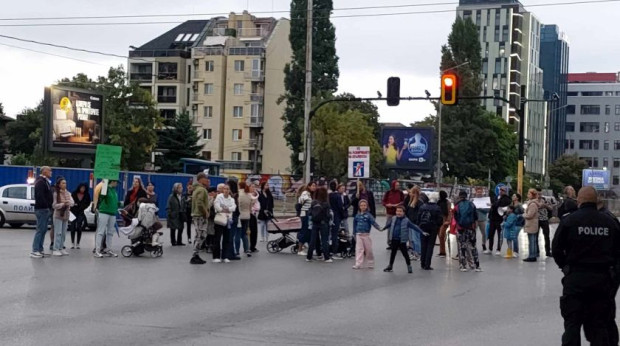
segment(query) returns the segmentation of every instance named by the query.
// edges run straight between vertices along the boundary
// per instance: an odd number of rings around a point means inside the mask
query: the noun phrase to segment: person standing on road
[[[116,189],[118,182],[115,180],[109,180],[108,185],[107,192],[104,196],[102,193],[104,182],[100,182],[95,188],[94,197],[93,210],[98,211],[98,222],[96,236],[96,247],[94,257],[101,258],[105,256],[110,257],[118,257],[118,255],[111,250],[113,233],[116,223],[116,215],[119,204]],[[104,236],[105,238],[105,248],[103,248]]]
[[[228,237],[224,237],[225,234],[223,232],[223,244],[225,240],[228,243],[225,247],[224,245],[221,247],[227,251],[223,253],[223,258],[227,258],[230,260],[240,260],[241,258],[238,253],[235,253],[234,248],[234,243],[236,238],[240,240],[239,229],[239,220],[240,212],[238,207],[239,187],[236,178],[232,178],[227,180],[226,184],[229,186],[229,192],[234,201],[236,208],[231,215],[232,217],[229,223],[228,230]],[[236,237],[239,235],[239,238]]]
[[[565,195],[564,199],[562,203],[558,209],[558,218],[562,219],[567,216],[573,212],[578,210],[578,205],[577,203],[575,189],[571,186],[566,186],[564,190],[564,195]]]
[[[374,218],[376,218],[376,213],[375,200],[372,191],[368,190],[361,180],[357,180],[357,190],[353,197],[351,202],[354,208],[353,212],[353,216],[357,215],[359,208],[358,203],[363,199],[369,202],[368,203],[369,211]]]
[[[306,186],[300,188],[301,192],[298,198],[298,205],[302,206],[300,207],[301,226],[301,230],[298,234],[298,240],[299,244],[298,255],[306,257],[307,253],[303,251],[305,243],[306,245],[310,240],[310,217],[309,212],[313,197],[317,189],[317,186],[315,182],[311,182]]]
[[[438,256],[442,258],[446,257],[446,243],[447,231],[450,225],[450,202],[448,199],[448,195],[446,191],[441,190],[439,193],[439,200],[437,204],[440,208],[443,221],[442,225],[440,227],[438,235],[440,244],[440,251]]]
[[[192,244],[192,234],[191,230],[192,226],[192,203],[193,185],[187,183],[186,192],[183,197],[186,208],[185,209],[185,213],[184,217],[185,225],[187,232],[188,244]]]
[[[260,203],[258,199],[259,195],[258,191],[260,188],[258,181],[256,181],[249,185],[249,192],[252,197],[253,201],[251,211],[249,223],[249,243],[250,253],[260,252],[256,247],[258,239],[258,220],[257,218],[260,211]],[[247,257],[250,257],[249,253]]]
[[[538,206],[539,220],[539,228],[542,229],[543,234],[545,243],[545,256],[551,256],[551,251],[550,247],[551,243],[550,238],[550,231],[549,218],[553,209],[549,202],[542,196],[542,190],[537,188],[538,197],[537,202]]]
[[[476,221],[476,225],[479,231],[481,237],[482,251],[486,254],[491,252],[487,247],[487,232],[489,215],[490,207],[484,208],[476,208],[477,216],[478,220]],[[477,189],[476,194],[476,198],[484,198],[484,194],[482,189]],[[489,203],[487,205],[491,207],[492,203]]]
[[[341,226],[342,222],[346,217],[346,212],[345,205],[344,196],[341,191],[340,187],[344,185],[337,186],[335,181],[331,181],[331,189],[332,191],[329,195],[329,202],[331,209],[333,217],[333,222],[331,226],[331,237],[332,247],[331,251],[335,259],[340,259],[338,254],[339,237],[339,233]]]
[[[579,190],[578,199],[579,209],[561,220],[553,239],[553,256],[556,263],[565,275],[562,280],[563,290],[560,300],[560,309],[564,322],[563,345],[579,345],[581,340],[580,332],[583,325],[586,338],[593,345],[618,345],[618,333],[615,317],[616,270],[611,269],[620,262],[620,228],[616,219],[597,210],[597,191],[591,187],[584,187]]]
[[[520,228],[518,225],[518,219],[519,215],[515,212],[515,208],[512,204],[506,208],[508,209],[505,214],[505,220],[503,224],[502,223],[504,238],[506,239],[507,249],[505,258],[518,258],[518,243],[517,241]]]
[[[85,214],[85,210],[90,207],[91,199],[87,183],[81,183],[72,194],[72,197],[75,203],[70,212],[75,216],[75,220],[70,225],[71,229],[70,233],[72,246],[71,249],[80,249],[80,243],[83,229],[87,226],[87,222]],[[77,238],[75,237],[77,232]]]
[[[539,255],[538,239],[539,237],[539,213],[537,201],[538,193],[535,188],[528,191],[528,202],[526,210],[523,216],[525,220],[525,223],[523,229],[526,234],[527,232],[528,240],[528,258],[524,259],[525,262],[536,262]]]
[[[496,202],[492,204],[489,216],[490,222],[488,239],[489,237],[489,248],[487,253],[491,253],[493,249],[494,240],[496,232],[498,237],[497,248],[495,253],[496,257],[501,255],[502,240],[503,240],[501,233],[501,225],[503,221],[503,213],[506,207],[511,204],[511,200],[507,193],[508,188],[506,186],[502,186],[499,191],[500,191],[500,195]],[[500,207],[502,210],[500,215]]]
[[[241,228],[237,228],[236,234],[234,236],[234,252],[235,256],[240,256],[240,247],[242,242],[243,244],[244,253],[249,257],[251,257],[251,253],[249,245],[247,233],[249,226],[252,213],[255,203],[258,203],[258,196],[257,196],[251,192],[251,185],[247,185],[245,182],[241,182],[239,186],[238,209],[240,214]]]
[[[372,247],[372,242],[370,236],[370,231],[373,226],[379,231],[383,231],[383,230],[368,211],[368,202],[364,200],[359,202],[359,213],[355,216],[353,226],[353,235],[356,239],[355,244],[355,250],[356,262],[352,269],[359,269],[363,268],[364,260],[366,261],[366,264],[369,269],[374,269],[374,257]]]
[[[388,191],[383,195],[382,203],[385,208],[386,212],[386,223],[389,223],[395,215],[396,211],[396,206],[402,204],[405,198],[404,193],[400,190],[398,180],[393,180]],[[386,239],[388,247],[388,250],[390,250],[390,239]]]
[[[230,238],[231,240],[231,228],[233,221],[233,213],[237,210],[235,200],[231,194],[229,185],[225,184],[222,188],[222,193],[218,194],[214,202],[214,209],[216,213],[215,222],[215,233],[213,241],[213,263],[229,263],[232,252]]]
[[[258,227],[261,237],[261,242],[265,242],[268,241],[268,221],[273,218],[274,202],[273,196],[271,193],[268,182],[262,182],[260,185],[259,199],[260,206],[260,210],[258,216]]]
[[[407,265],[408,274],[413,272],[407,248],[407,242],[409,241],[411,232],[415,232],[424,235],[429,235],[424,232],[416,225],[409,220],[405,215],[405,207],[401,205],[396,207],[396,217],[392,218],[390,223],[387,224],[383,229],[389,229],[389,233],[391,241],[391,249],[389,266],[384,269],[384,272],[393,272],[393,266],[397,252],[400,251],[404,257]]]
[[[167,215],[167,224],[170,231],[171,245],[174,246],[186,246],[182,241],[183,229],[185,210],[186,208],[185,201],[183,197],[183,187],[181,183],[175,183],[173,186],[172,191],[168,198],[166,207]]]
[[[36,258],[42,258],[44,255],[44,239],[48,228],[53,202],[53,194],[52,187],[49,181],[52,175],[52,171],[50,167],[44,165],[41,169],[41,175],[36,179],[34,188],[35,198],[36,233],[33,240],[32,251],[29,257]]]
[[[474,264],[474,270],[478,272],[482,271],[480,267],[478,252],[476,245],[476,236],[475,227],[477,219],[477,214],[475,205],[467,199],[467,191],[459,191],[459,201],[455,204],[454,218],[456,223],[457,235],[457,241],[459,245],[459,251],[460,271],[464,272],[468,271],[467,265],[468,263],[467,257],[470,253]]]
[[[330,256],[329,239],[330,210],[327,189],[323,187],[316,189],[316,197],[314,201],[312,201],[310,211],[312,222],[312,230],[306,260],[307,262],[311,262],[313,258],[312,256],[315,249],[318,245],[320,243],[325,263],[332,263],[333,261]],[[320,256],[318,249],[316,254]]]
[[[191,212],[195,230],[195,234],[192,257],[190,260],[190,264],[202,264],[207,263],[198,255],[207,237],[208,225],[208,219],[210,216],[210,210],[212,202],[207,192],[210,183],[206,173],[201,172],[196,175],[196,182],[193,187],[192,192],[192,197]]]
[[[128,191],[125,197],[123,207],[125,208],[129,205],[133,203],[135,205],[139,199],[147,197],[146,190],[143,185],[140,176],[134,176],[131,190]],[[137,212],[137,207],[136,211],[132,212],[132,218]]]
[[[148,201],[147,203],[151,203],[157,205],[158,203],[158,197],[156,193],[155,192],[155,187],[153,183],[154,182],[149,181],[146,188],[146,193]]]
[[[54,208],[53,220],[55,232],[55,237],[53,251],[53,256],[57,256],[70,255],[64,248],[64,246],[68,224],[70,209],[74,204],[74,202],[70,192],[66,190],[67,183],[64,177],[58,177],[54,186],[53,199],[53,210]]]
[[[428,194],[429,199],[429,203],[425,204],[421,206],[418,214],[418,218],[416,223],[427,235],[421,237],[421,268],[424,270],[433,270],[431,265],[435,244],[439,229],[444,223],[441,207],[437,203],[439,198],[439,194],[435,192]]]
[[[424,204],[420,198],[420,188],[414,185],[410,190],[407,196],[404,201],[405,210],[407,218],[413,223],[417,222],[419,209]],[[417,260],[420,258],[421,250],[421,241],[419,233],[414,233],[412,238],[408,240],[412,243],[410,245],[413,250],[413,260]]]

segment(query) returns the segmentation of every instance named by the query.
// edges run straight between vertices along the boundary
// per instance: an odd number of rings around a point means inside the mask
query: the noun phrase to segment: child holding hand
[[[427,236],[429,233],[424,232],[417,226],[410,221],[405,215],[405,207],[401,205],[396,207],[396,217],[392,218],[388,224],[383,229],[389,229],[389,235],[391,251],[389,265],[384,270],[384,272],[392,272],[392,270],[396,255],[398,250],[400,250],[404,257],[408,268],[408,273],[412,273],[412,268],[407,248],[407,243],[411,237],[413,231]]]
[[[377,223],[373,217],[368,211],[368,202],[363,198],[359,203],[359,213],[355,216],[353,226],[353,234],[356,238],[356,262],[352,269],[361,269],[365,258],[366,260],[367,266],[370,270],[374,268],[374,257],[372,249],[372,242],[370,236],[370,231],[373,226],[378,230],[382,231],[380,226]]]

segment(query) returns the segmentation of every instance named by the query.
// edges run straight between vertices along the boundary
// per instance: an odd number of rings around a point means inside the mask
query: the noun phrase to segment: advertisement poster
[[[348,156],[348,178],[355,179],[370,178],[370,147],[349,147]]]
[[[427,127],[387,127],[383,128],[381,145],[385,161],[386,168],[393,169],[428,171],[433,169],[433,150],[434,132],[433,128]]]
[[[52,86],[45,93],[46,104],[49,117],[47,133],[48,137],[48,151],[55,151],[74,152],[81,153],[94,153],[97,144],[101,143],[103,132],[102,122],[103,118],[103,96],[86,90]]]
[[[604,170],[600,170],[584,169],[582,172],[582,186],[591,186],[598,190],[610,190],[610,171]]]

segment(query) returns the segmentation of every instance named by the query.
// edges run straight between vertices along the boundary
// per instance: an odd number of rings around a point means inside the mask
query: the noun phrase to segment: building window
[[[233,109],[233,118],[242,118],[243,116],[243,107],[241,106],[234,106]]]
[[[203,129],[203,139],[207,140],[211,140],[212,138],[212,129]]]
[[[203,151],[202,154],[203,159],[209,161],[211,160],[211,151]]]
[[[614,96],[614,92],[612,91],[605,91],[605,96]]]
[[[479,26],[480,26],[481,22],[481,11],[476,11],[476,25]]]
[[[500,22],[500,11],[498,8],[495,12],[495,25],[498,26]]]
[[[584,122],[580,123],[580,132],[585,132],[589,133],[600,132],[600,123],[596,122]]]
[[[603,96],[603,92],[601,91],[582,91],[581,94],[581,96]]]
[[[209,72],[213,72],[214,70],[214,61],[212,60],[210,60],[205,62],[205,71]]]
[[[580,114],[583,115],[600,115],[600,105],[581,105]]]
[[[491,12],[491,10],[487,10],[486,13],[486,26],[490,26]]]
[[[599,146],[599,141],[597,140],[580,140],[579,143],[579,149],[582,150],[598,150]]]
[[[573,150],[574,148],[574,140],[572,139],[569,139],[565,140],[565,149],[568,150]]]
[[[620,115],[620,105],[615,105],[615,115]]]
[[[232,132],[232,140],[235,141],[240,141],[242,138],[242,130],[240,129],[233,129]]]
[[[204,106],[204,117],[208,118],[212,118],[213,114],[213,107],[211,106]]]
[[[610,105],[606,105],[605,108],[605,115],[610,115],[611,113],[611,107]]]
[[[176,115],[176,111],[173,109],[160,109],[160,117],[163,118],[164,122],[164,124],[169,124],[175,119]]]
[[[206,95],[210,95],[214,94],[214,85],[211,83],[206,83],[204,86],[204,92]]]
[[[502,28],[502,40],[504,41],[508,41],[509,36],[508,31],[508,26],[506,25],[505,24]],[[503,53],[500,53],[500,55],[503,55]],[[500,50],[501,52],[501,49]]]
[[[176,103],[176,86],[158,86],[158,95],[157,99],[158,103]]]
[[[177,75],[178,67],[177,63],[159,63],[158,66],[158,79],[161,80],[175,80],[177,79]]]
[[[566,110],[567,108],[567,114],[572,115],[576,114],[575,113],[575,107],[576,109],[575,105],[567,105]]]
[[[614,168],[620,168],[620,158],[614,158],[613,160],[613,164]]]
[[[620,150],[620,140],[614,140],[614,150]]]
[[[567,92],[567,96],[571,97],[574,96],[578,96],[579,93],[577,92]]]
[[[603,150],[609,150],[609,146],[610,144],[609,140],[604,140],[604,145]]]
[[[231,155],[231,160],[234,161],[241,161],[241,154],[243,153],[239,152],[232,152]]]
[[[609,133],[609,130],[610,126],[609,122],[605,122],[605,124],[604,129],[605,133]]]
[[[614,125],[614,130],[616,131],[620,131],[620,122],[615,122]]]
[[[234,95],[242,95],[243,93],[243,84],[234,84]]]
[[[483,41],[487,41],[487,38],[488,28],[486,25],[483,29]]]
[[[574,132],[575,130],[575,123],[573,122],[566,122],[565,128],[565,132]]]
[[[613,180],[612,184],[615,185],[619,185],[620,183],[620,176],[614,175],[613,178]]]
[[[499,26],[495,26],[494,35],[494,40],[495,42],[499,42],[500,40],[500,28]]]
[[[482,71],[484,73],[488,73],[488,60],[486,59],[483,60]],[[486,78],[485,79],[486,81]]]
[[[606,168],[607,166],[608,168],[609,161],[608,163],[608,158],[604,157],[606,158],[603,158],[602,163],[602,167]]]
[[[234,68],[235,72],[243,72],[244,70],[244,60],[235,60],[234,63]]]

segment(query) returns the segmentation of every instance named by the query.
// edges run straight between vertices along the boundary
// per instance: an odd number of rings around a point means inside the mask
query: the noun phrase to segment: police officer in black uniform
[[[556,263],[564,271],[563,286],[563,294],[559,301],[565,329],[562,339],[562,345],[580,345],[581,338],[580,331],[583,324],[586,338],[594,345],[611,345],[618,332],[615,322],[615,280],[614,267],[620,258],[620,228],[615,220],[607,214],[597,210],[597,191],[591,187],[583,187],[579,192],[577,200],[580,208],[562,220],[555,234],[552,245],[552,253]]]

